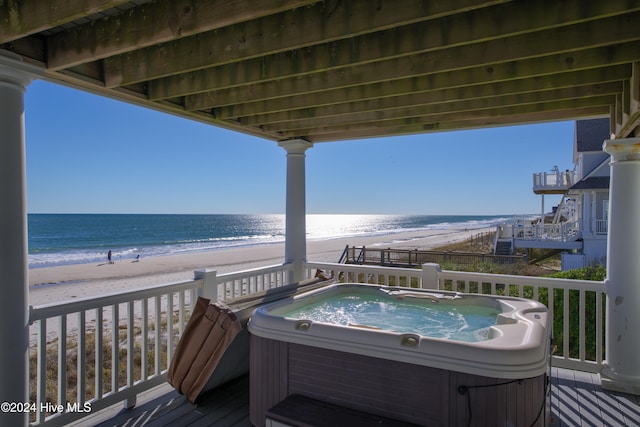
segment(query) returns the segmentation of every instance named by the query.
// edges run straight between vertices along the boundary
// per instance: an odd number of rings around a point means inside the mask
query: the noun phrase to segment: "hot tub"
[[[293,393],[331,403],[421,425],[467,425],[468,420],[485,425],[544,425],[545,388],[549,357],[549,335],[546,307],[538,302],[510,297],[497,297],[428,290],[341,283],[260,307],[254,313],[249,323],[251,338],[251,418],[254,425],[264,425],[264,415],[269,408]],[[443,327],[433,327],[433,318]]]

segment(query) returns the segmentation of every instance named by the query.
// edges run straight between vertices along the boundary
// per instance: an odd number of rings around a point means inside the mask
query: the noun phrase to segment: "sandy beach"
[[[284,255],[284,242],[265,245],[168,256],[144,257],[139,260],[114,258],[114,264],[102,263],[82,264],[29,269],[29,303],[33,306],[95,296],[149,286],[193,279],[194,270],[206,268],[214,269],[220,274],[282,263]],[[465,240],[476,234],[494,230],[492,228],[468,229],[425,230],[372,236],[357,236],[346,238],[307,241],[307,259],[311,261],[337,262],[346,245],[428,250],[451,243]]]

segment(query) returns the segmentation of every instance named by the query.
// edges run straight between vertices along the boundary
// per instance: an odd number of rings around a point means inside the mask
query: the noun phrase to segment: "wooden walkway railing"
[[[491,262],[501,264],[511,264],[528,261],[526,255],[500,255],[453,251],[436,251],[401,249],[396,249],[368,248],[364,246],[349,246],[347,245],[344,250],[339,262],[347,264],[370,265],[374,265],[398,267],[419,267],[423,264],[428,263],[449,263],[469,265],[487,262]]]

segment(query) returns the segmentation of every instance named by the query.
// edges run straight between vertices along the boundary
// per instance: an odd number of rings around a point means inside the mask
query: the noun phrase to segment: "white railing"
[[[608,234],[608,220],[596,219],[595,222],[594,231],[595,229],[595,234],[602,234],[600,235]]]
[[[215,301],[262,291],[287,284],[289,265],[273,266],[220,275],[208,270],[197,271],[195,280],[69,302],[30,307],[30,331],[32,338],[30,349],[30,381],[31,423],[37,425],[60,426],[123,401],[126,407],[134,407],[137,394],[165,382],[166,374],[176,344],[190,315],[191,302],[201,294]]]
[[[311,278],[315,276],[319,270],[326,277],[344,283],[348,282],[353,283],[365,283],[389,286],[398,286],[419,288],[422,287],[423,277],[424,271],[420,269],[393,267],[373,266],[369,265],[365,266],[353,264],[347,264],[312,262],[306,262],[306,278]]]
[[[291,266],[287,265],[272,265],[274,266],[262,267],[218,275],[212,270],[199,270],[195,272],[197,279],[204,279],[203,290],[204,296],[214,301],[223,301],[227,299],[234,298],[283,286],[289,283],[289,274],[291,270]]]
[[[440,271],[438,277],[438,289],[470,293],[523,297],[543,302],[549,310],[554,338],[553,344],[554,348],[552,362],[554,366],[589,372],[600,372],[604,355],[605,296],[605,283],[598,281],[586,281],[520,276],[447,271]]]
[[[87,415],[78,410],[88,408],[93,412],[123,401],[127,407],[134,406],[137,393],[164,382],[174,347],[190,315],[191,302],[200,294],[216,300],[250,294],[286,285],[290,268],[286,264],[220,275],[208,270],[197,271],[196,280],[64,303],[30,307],[31,330],[36,333],[35,344],[31,350],[31,400],[36,408],[31,423],[38,425],[63,425]],[[600,369],[603,358],[604,298],[604,283],[571,280],[444,271],[436,264],[426,264],[420,269],[367,266],[308,262],[304,271],[309,279],[319,273],[341,282],[370,283],[391,286],[407,286],[475,293],[526,297],[541,301],[548,305],[556,333],[554,365],[596,373]],[[40,408],[54,408],[59,404],[68,409],[69,402],[76,411],[55,413]]]
[[[31,421],[36,424],[62,425],[86,415],[78,410],[67,411],[69,403],[74,404],[94,412],[124,400],[127,407],[134,407],[137,394],[165,381],[165,374],[177,338],[182,331],[189,315],[188,308],[200,285],[200,281],[190,281],[71,302],[32,307],[30,311],[31,330],[37,331],[37,344],[30,352],[30,401],[35,403]],[[58,412],[58,404],[66,410]]]
[[[426,264],[420,269],[393,268],[323,263],[308,263],[308,274],[312,276],[314,269],[319,269],[330,275],[340,282],[352,282],[385,285],[409,284],[413,287],[427,288],[469,293],[523,297],[540,301],[548,307],[554,333],[553,366],[589,372],[598,372],[602,367],[604,352],[603,338],[605,313],[604,309],[605,293],[605,282],[544,278],[534,277],[448,271],[442,271],[437,264]]]
[[[514,239],[533,240],[548,240],[564,242],[574,241],[581,236],[581,230],[579,222],[568,222],[570,223],[551,224],[519,225],[512,225],[512,235]]]
[[[567,189],[577,182],[578,176],[576,172],[567,170],[563,172],[558,171],[554,171],[550,173],[545,172],[533,174],[533,185],[534,189],[547,188],[552,188]]]

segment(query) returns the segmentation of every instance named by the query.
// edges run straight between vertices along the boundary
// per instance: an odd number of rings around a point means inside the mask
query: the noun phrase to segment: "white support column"
[[[541,219],[540,224],[536,227],[536,231],[535,235],[536,239],[540,239],[544,233],[545,227],[545,196],[543,193],[541,196]]]
[[[23,63],[18,55],[0,50],[0,291],[2,295],[0,314],[0,367],[0,402],[27,402],[28,367],[28,278],[26,196],[24,108],[24,94],[26,86],[44,72],[40,68]],[[28,425],[28,412],[22,413],[2,413],[2,425]]]
[[[611,155],[610,208],[608,230],[607,271],[606,288],[607,292],[606,347],[606,359],[601,374],[602,386],[608,389],[640,394],[640,341],[638,333],[640,329],[640,264],[637,259],[640,252],[640,138],[622,139],[605,141],[604,150]]]
[[[305,151],[314,145],[306,140],[297,139],[278,142],[287,152],[286,202],[286,226],[285,249],[285,263],[293,265],[293,271],[289,278],[290,283],[297,282],[304,279],[304,264],[306,260],[306,207],[305,184]]]

